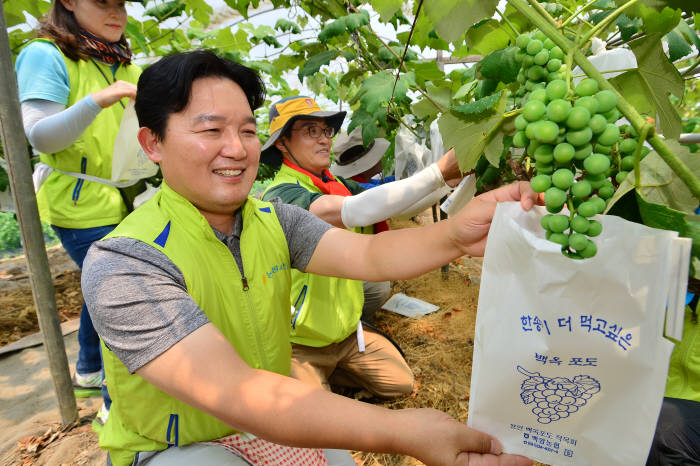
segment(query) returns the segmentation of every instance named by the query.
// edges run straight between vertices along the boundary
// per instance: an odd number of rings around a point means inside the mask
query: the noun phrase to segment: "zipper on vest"
[[[241,269],[242,285],[242,289],[246,298],[247,307],[253,323],[255,338],[261,364],[263,368],[269,367],[269,365],[264,350],[260,333],[260,328],[255,310],[250,298],[248,281]]]
[[[291,324],[292,329],[295,329],[297,320],[301,311],[306,297],[307,289],[307,285],[304,285],[294,305],[294,313],[292,317]]]
[[[85,180],[80,177],[77,181],[73,191],[72,198],[75,207],[76,206],[80,195],[81,190]],[[87,163],[87,158],[82,157],[81,162],[81,173],[84,174],[86,173]]]

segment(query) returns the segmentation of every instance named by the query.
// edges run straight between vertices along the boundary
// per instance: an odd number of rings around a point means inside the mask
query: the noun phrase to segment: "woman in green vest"
[[[50,11],[40,24],[36,39],[28,44],[17,57],[16,67],[25,133],[34,148],[40,155],[41,163],[34,176],[41,219],[51,224],[69,255],[80,268],[90,245],[110,232],[127,215],[127,207],[117,187],[80,177],[80,174],[110,180],[113,146],[127,99],[135,97],[136,84],[141,70],[131,63],[131,52],[124,36],[127,16],[124,0],[54,0]],[[86,308],[83,303],[78,339],[79,354],[73,379],[77,397],[99,394],[102,386],[103,372],[98,337]],[[104,389],[105,406],[101,413],[105,418],[110,402]]]

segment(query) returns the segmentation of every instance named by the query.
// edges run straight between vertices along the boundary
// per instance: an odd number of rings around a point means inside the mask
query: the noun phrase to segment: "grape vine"
[[[600,383],[595,379],[587,375],[579,375],[570,380],[564,377],[557,377],[551,378],[543,376],[538,372],[530,372],[518,365],[516,370],[527,377],[521,384],[521,399],[525,405],[534,404],[530,411],[536,416],[539,423],[548,424],[566,418],[575,413],[586,405],[589,399],[601,390]]]

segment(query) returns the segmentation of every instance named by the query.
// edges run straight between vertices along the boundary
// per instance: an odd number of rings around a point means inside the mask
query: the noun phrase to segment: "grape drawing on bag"
[[[577,375],[571,380],[564,377],[546,377],[537,372],[530,372],[518,365],[516,370],[527,377],[521,385],[521,399],[525,405],[533,404],[531,411],[537,417],[538,423],[548,424],[568,417],[586,405],[589,399],[601,390],[599,381],[587,375]]]

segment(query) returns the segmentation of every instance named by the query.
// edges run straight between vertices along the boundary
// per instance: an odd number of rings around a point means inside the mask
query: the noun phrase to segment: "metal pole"
[[[445,62],[444,60],[442,51],[438,49],[436,59],[438,66],[440,70],[444,71],[444,66]],[[443,280],[449,280],[449,263],[441,266],[441,276]],[[441,210],[438,205],[436,205],[433,212],[434,218],[436,215],[436,209],[439,214],[440,220],[444,220],[448,217],[446,213]],[[445,197],[440,200],[440,203],[443,203],[447,197]]]
[[[54,290],[34,191],[30,161],[25,140],[17,89],[4,12],[4,7],[0,2],[0,128],[4,150],[8,164],[10,187],[15,202],[34,300],[43,341],[48,357],[50,371],[56,391],[63,426],[73,423],[78,417],[77,407],[55,301]]]

